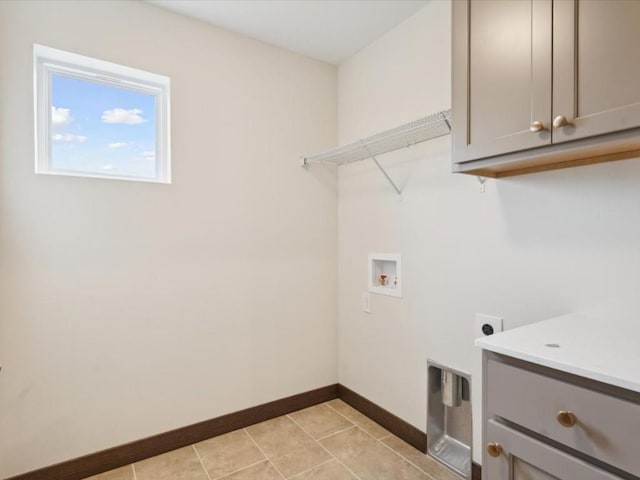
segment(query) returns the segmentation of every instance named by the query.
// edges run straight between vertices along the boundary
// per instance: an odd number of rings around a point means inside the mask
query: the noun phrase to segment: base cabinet
[[[489,480],[640,480],[640,450],[638,446],[640,431],[640,393],[624,389],[485,350],[483,354],[483,449],[482,479]]]

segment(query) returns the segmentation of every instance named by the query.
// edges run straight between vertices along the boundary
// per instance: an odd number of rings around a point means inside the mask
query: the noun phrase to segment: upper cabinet
[[[611,160],[640,155],[640,55],[637,47],[640,43],[640,2],[619,0],[453,0],[453,151],[454,171],[496,177]]]
[[[553,7],[553,143],[564,142],[631,128],[640,127],[640,56],[637,49],[640,44],[640,1],[585,0],[579,1],[555,0]]]
[[[453,2],[454,14],[454,59],[453,110],[455,161],[458,163],[551,144],[551,136],[547,128],[551,117],[551,101],[552,97],[551,66],[552,2],[487,0],[469,2],[461,0]],[[532,133],[529,129],[535,120],[540,123],[538,132]]]

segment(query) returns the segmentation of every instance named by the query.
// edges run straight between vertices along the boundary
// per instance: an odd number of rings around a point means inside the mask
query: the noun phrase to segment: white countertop
[[[576,313],[558,317],[477,339],[475,345],[484,349],[573,374],[638,392],[640,392],[640,319],[625,319],[621,322],[616,319],[603,319],[587,314]],[[557,348],[545,346],[549,344],[558,344]]]

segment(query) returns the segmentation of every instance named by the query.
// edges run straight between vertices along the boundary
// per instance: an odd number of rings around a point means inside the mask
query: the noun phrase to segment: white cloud
[[[110,171],[110,170],[114,170],[114,166],[111,164],[106,164],[102,166],[103,170]]]
[[[80,135],[76,135],[65,133],[67,134],[56,134],[52,135],[52,138],[54,142],[75,142],[82,143],[88,138],[85,136]]]
[[[104,111],[101,118],[104,123],[115,124],[122,124],[133,125],[148,122],[140,115],[144,112],[139,109],[130,109],[128,110],[120,108],[116,108]]]
[[[52,105],[51,124],[54,129],[66,126],[67,125],[72,122],[73,118],[71,115],[70,109],[64,108],[56,107]]]
[[[133,158],[133,160],[142,161],[155,161],[156,159],[156,152],[154,151],[143,151],[139,153]]]
[[[130,145],[129,144],[128,142],[115,142],[113,143],[108,144],[108,148],[112,150],[116,150],[124,148]]]
[[[51,138],[55,142],[71,142],[82,143],[86,141],[87,137],[82,135],[76,135],[69,133],[65,133],[64,131],[69,124],[73,122],[73,117],[71,114],[71,110],[67,108],[57,107],[52,105],[51,118],[51,125],[53,133]]]

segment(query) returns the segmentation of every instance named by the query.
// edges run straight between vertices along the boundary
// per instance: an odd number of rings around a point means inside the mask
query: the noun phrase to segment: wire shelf
[[[302,164],[306,166],[315,163],[328,163],[341,165],[370,158],[386,153],[449,134],[451,130],[451,110],[447,109],[427,116],[392,129],[379,133],[356,142],[313,155],[303,157]]]

